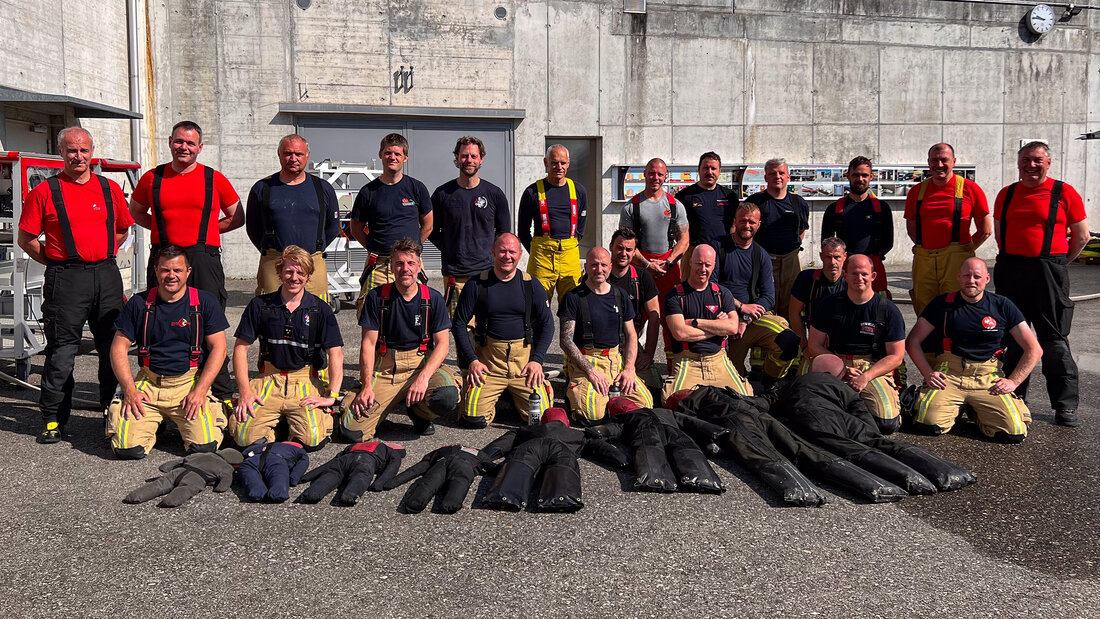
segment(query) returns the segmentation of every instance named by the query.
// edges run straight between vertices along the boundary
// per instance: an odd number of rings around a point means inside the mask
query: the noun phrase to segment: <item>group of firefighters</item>
[[[809,205],[787,187],[791,174],[782,158],[765,163],[766,189],[739,201],[734,189],[720,185],[721,159],[711,151],[700,156],[697,183],[673,195],[664,191],[667,164],[655,158],[645,166],[645,189],[625,204],[609,246],[579,254],[588,208],[586,189],[568,177],[569,151],[557,144],[545,152],[546,176],[524,189],[518,208],[518,235],[512,233],[511,211],[504,191],[479,176],[486,149],[476,137],[459,138],[453,153],[459,176],[429,193],[423,183],[403,173],[410,145],[399,133],[381,140],[382,174],[359,190],[347,232],[368,250],[359,298],[360,384],[344,394],[342,337],[329,303],[323,250],[341,230],[333,187],[308,174],[309,146],[300,135],[287,135],[277,145],[281,170],[251,187],[246,208],[224,175],[196,161],[203,148],[201,127],[186,120],[175,125],[169,139],[171,161],[143,174],[128,203],[119,185],[92,172],[93,139],[84,128],[70,127],[57,134],[65,169],[29,192],[19,223],[18,244],[33,259],[46,265],[43,314],[47,344],[41,384],[42,443],[60,442],[72,405],[74,359],[87,322],[99,357],[99,394],[114,452],[119,458],[140,459],[154,446],[159,425],[168,418],[178,426],[188,452],[215,451],[227,431],[240,446],[275,437],[276,425],[285,418],[290,439],[314,450],[334,437],[350,442],[368,440],[389,413],[405,407],[419,435],[431,434],[438,416],[478,429],[492,422],[505,390],[521,418],[553,406],[554,394],[542,368],[555,331],[550,305],[557,292],[558,338],[564,356],[565,396],[577,424],[602,421],[610,396],[620,393],[642,407],[655,407],[678,391],[709,384],[747,394],[798,373],[816,356],[832,353],[845,361],[844,380],[867,404],[884,434],[897,430],[905,416],[914,430],[937,434],[949,431],[964,408],[991,440],[1021,442],[1031,421],[1025,401],[1030,373],[1040,358],[1056,424],[1077,426],[1077,369],[1067,344],[1073,310],[1065,264],[1079,255],[1089,236],[1082,198],[1069,184],[1049,178],[1050,150],[1042,141],[1025,144],[1018,154],[1019,180],[998,192],[992,211],[980,186],[954,173],[955,153],[948,143],[928,149],[929,176],[908,191],[904,216],[914,247],[911,299],[919,318],[909,333],[887,290],[883,260],[894,244],[890,207],[871,194],[872,161],[858,156],[848,165],[848,193],[824,211],[819,269],[802,269],[799,254],[809,222]],[[234,333],[232,384],[228,367],[221,235],[243,225],[260,254],[256,292]],[[125,301],[115,256],[134,223],[151,230],[150,288]],[[900,410],[898,373],[907,353],[924,380],[913,410]],[[430,239],[442,253],[443,292],[428,286],[420,249]],[[996,294],[985,290],[992,276],[974,251],[992,235],[997,245]],[[260,374],[249,373],[248,348],[259,341]],[[668,367],[663,379],[653,363],[662,340]],[[453,335],[459,370],[446,362]],[[134,374],[128,355],[136,344],[138,369]],[[526,272],[518,269],[525,249],[529,254]]]

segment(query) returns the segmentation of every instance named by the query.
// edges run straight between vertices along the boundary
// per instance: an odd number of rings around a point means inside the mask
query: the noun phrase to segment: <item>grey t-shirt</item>
[[[638,235],[638,248],[645,252],[653,254],[663,254],[673,247],[669,243],[669,222],[671,218],[671,212],[669,200],[667,194],[663,194],[656,200],[642,198],[639,205],[641,229],[634,232]],[[633,213],[634,205],[632,201],[624,205],[620,215],[619,226],[633,228]],[[682,203],[676,202],[676,226],[688,227],[688,222],[685,208]]]

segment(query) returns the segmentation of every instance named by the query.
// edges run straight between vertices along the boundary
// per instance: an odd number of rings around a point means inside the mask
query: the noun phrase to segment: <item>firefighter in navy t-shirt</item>
[[[158,426],[167,419],[177,424],[187,453],[214,452],[220,445],[227,422],[221,404],[210,395],[210,388],[223,363],[226,352],[225,332],[229,325],[214,294],[186,285],[191,270],[186,250],[174,245],[161,246],[154,263],[158,286],[130,298],[114,325],[116,330],[110,353],[110,360],[123,395],[113,401],[107,411],[107,433],[114,453],[121,459],[140,459],[147,455],[155,444]],[[127,352],[135,342],[138,346],[139,373],[135,381]],[[203,359],[203,343],[210,352]]]
[[[511,231],[511,218],[507,199],[500,188],[478,176],[486,153],[482,140],[468,136],[459,139],[454,150],[455,164],[459,171],[458,177],[437,188],[431,196],[434,220],[431,241],[440,249],[445,283],[444,295],[449,312],[453,313],[463,287],[470,278],[491,267],[493,262],[492,255],[487,249],[492,246],[497,235]]]
[[[390,266],[389,253],[393,244],[402,239],[411,239],[423,245],[432,230],[433,218],[431,198],[425,185],[420,181],[403,173],[403,167],[409,159],[409,144],[405,137],[397,133],[390,133],[381,140],[379,154],[383,167],[382,174],[359,190],[353,206],[349,231],[353,238],[367,249],[368,255],[360,281],[362,289],[356,304],[361,309],[365,295],[378,286],[396,281]]]
[[[901,314],[892,301],[872,289],[872,280],[875,275],[872,262],[867,256],[856,254],[849,257],[844,268],[847,291],[822,300],[814,312],[807,351],[810,360],[818,355],[830,353],[843,358],[847,369],[843,380],[864,399],[884,435],[897,431],[901,424],[898,393],[891,376],[893,370],[904,362],[905,350],[905,325]]]
[[[1019,309],[1008,298],[985,291],[990,278],[984,260],[969,257],[963,264],[957,277],[961,290],[936,297],[927,306],[907,338],[906,348],[925,381],[913,419],[913,428],[936,435],[950,431],[963,405],[969,405],[973,409],[979,429],[987,436],[1002,442],[1019,443],[1026,437],[1031,418],[1028,406],[1014,392],[1022,380],[1028,376],[1042,355],[1042,349]],[[1007,377],[1002,370],[1000,353],[1010,335],[1023,350],[1022,359]],[[926,342],[931,342],[939,353],[931,366],[925,358]]]
[[[311,451],[327,444],[332,432],[332,415],[321,407],[332,407],[338,399],[343,376],[343,343],[332,308],[316,296],[306,291],[307,280],[312,276],[312,260],[309,252],[297,246],[289,246],[275,263],[283,284],[278,291],[253,298],[246,308],[235,334],[236,340],[233,356],[234,373],[241,397],[228,427],[239,445],[249,445],[262,438],[274,442],[275,428],[281,418],[286,417],[291,439]],[[262,375],[249,381],[247,350],[257,338],[260,342],[260,366]],[[328,366],[327,385],[320,373]]]
[[[607,279],[612,285],[622,288],[627,294],[633,307],[635,332],[639,339],[639,349],[635,363],[636,375],[653,394],[661,391],[661,378],[654,360],[657,346],[661,339],[660,297],[656,282],[647,270],[631,263],[637,247],[637,237],[633,229],[624,226],[613,233],[610,244],[611,270]],[[641,343],[644,328],[644,347]]]
[[[586,257],[584,282],[565,295],[558,310],[560,325],[560,342],[566,361],[565,366],[568,382],[567,397],[575,414],[587,424],[604,419],[611,385],[617,382],[623,395],[643,408],[651,408],[654,404],[648,389],[636,380],[635,365],[638,343],[634,325],[634,308],[624,291],[606,281],[611,269],[610,252],[598,246],[589,251]]]
[[[877,292],[888,291],[887,276],[883,262],[885,255],[892,249],[894,242],[892,215],[889,205],[872,194],[870,184],[873,178],[872,162],[867,157],[857,156],[850,161],[846,175],[849,182],[848,192],[834,204],[828,206],[823,213],[821,239],[823,243],[830,238],[838,238],[844,241],[847,251],[868,256],[873,262],[876,275],[872,288]]]
[[[341,420],[340,433],[352,441],[363,441],[373,437],[380,422],[396,409],[406,406],[416,432],[422,435],[434,434],[433,417],[438,416],[453,417],[459,402],[461,380],[456,370],[444,364],[449,348],[450,321],[441,293],[418,281],[421,265],[421,245],[412,239],[403,239],[396,242],[387,252],[394,283],[377,286],[367,294],[359,320],[362,331],[360,359],[362,387],[346,405],[346,411]]]
[[[819,269],[807,269],[802,271],[795,280],[791,293],[789,321],[791,328],[800,338],[800,348],[804,351],[808,344],[808,336],[815,305],[820,301],[834,294],[846,292],[847,288],[846,280],[842,277],[843,266],[848,256],[844,241],[834,236],[824,240],[819,255],[823,266]],[[802,374],[809,369],[808,364],[804,364]]]
[[[721,173],[721,159],[716,152],[707,152],[700,156],[698,168],[698,182],[676,192],[676,198],[685,208],[689,229],[689,250],[684,254],[683,271],[687,271],[691,253],[696,246],[709,243],[728,234],[729,222],[733,221],[738,202],[735,192],[731,188],[717,184]]]
[[[711,245],[700,245],[692,254],[689,278],[666,293],[664,300],[666,327],[670,336],[670,343],[666,353],[670,369],[662,390],[664,401],[680,390],[700,385],[727,386],[744,395],[752,395],[752,387],[740,377],[725,353],[726,337],[738,332],[739,322],[735,308],[737,302],[729,290],[710,280],[717,258]]]

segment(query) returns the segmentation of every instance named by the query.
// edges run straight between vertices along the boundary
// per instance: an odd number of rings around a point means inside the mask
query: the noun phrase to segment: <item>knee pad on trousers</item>
[[[488,424],[486,418],[482,416],[464,416],[459,417],[459,425],[466,428],[475,429],[482,429],[486,428]]]
[[[1021,444],[1025,439],[1027,434],[1010,434],[1002,430],[998,430],[991,439],[995,442],[1009,444]]]
[[[787,329],[775,336],[775,344],[780,348],[781,352],[780,360],[785,362],[790,361],[797,357],[800,351],[800,339],[796,333],[789,329]]]
[[[330,437],[326,437],[317,444],[312,446],[303,444],[303,448],[306,452],[311,453],[320,450],[330,442]],[[359,431],[360,439],[362,434]],[[356,442],[362,442],[360,441],[353,441]]]
[[[901,425],[901,416],[890,419],[875,418],[876,423],[881,434],[888,435],[893,433],[900,429]]]
[[[334,437],[341,442],[350,443],[357,443],[362,442],[363,436],[363,432],[360,430],[350,430],[341,424],[337,424],[334,430]]]
[[[217,451],[219,444],[215,441],[201,444],[195,443],[191,444],[187,451],[188,454],[201,453],[213,453]]]
[[[116,448],[113,450],[117,458],[121,460],[136,460],[143,459],[146,455],[145,448],[139,445],[134,447],[122,449]]]
[[[460,392],[458,386],[447,386],[436,389],[429,400],[429,408],[433,414],[442,417],[453,417],[457,411],[461,398]]]
[[[937,436],[943,434],[943,429],[939,426],[932,424],[927,424],[914,421],[911,425],[911,429],[914,433],[933,436]]]

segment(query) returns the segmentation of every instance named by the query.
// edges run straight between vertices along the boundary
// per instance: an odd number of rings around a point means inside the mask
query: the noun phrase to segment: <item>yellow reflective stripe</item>
[[[1004,403],[1015,434],[1019,435],[1026,433],[1026,427],[1023,422],[1022,415],[1014,398],[1012,392],[998,396]],[[1000,377],[999,372],[995,371],[990,374],[994,381]]]
[[[760,325],[765,327],[776,334],[782,333],[786,328],[773,320],[768,318],[760,318],[753,322],[752,324]]]
[[[727,371],[736,384],[738,390],[742,395],[746,395],[746,391],[738,373],[734,368],[726,355],[722,354],[722,361]]]
[[[883,409],[883,419],[891,419],[897,416],[897,412],[893,410],[889,399],[886,394],[884,385],[885,383],[881,376],[870,381],[870,384],[873,385],[875,391],[878,395]]]
[[[310,428],[310,436],[311,444],[316,445],[320,440],[319,433],[319,429],[317,421],[317,408],[311,405],[305,406],[307,422]],[[299,382],[299,391],[303,399],[310,396],[310,385],[308,381]]]
[[[478,398],[479,398],[482,387],[479,385],[473,384],[467,394],[465,414],[472,417],[476,416],[476,407]]]
[[[687,372],[686,373],[687,359],[681,358],[678,362],[676,377],[674,381],[674,388],[673,393],[677,392],[682,388],[683,382]]]
[[[914,421],[923,423],[927,416],[928,410],[936,394],[940,392],[940,390],[930,389],[924,396],[921,397],[917,413],[914,418]]]
[[[591,382],[586,380],[587,387],[586,392],[587,411],[586,416],[590,420],[595,418],[595,413],[596,405],[595,396],[596,390]]]
[[[443,379],[445,383],[445,386],[456,386],[450,373],[441,368],[436,371],[436,374],[440,375]]]

